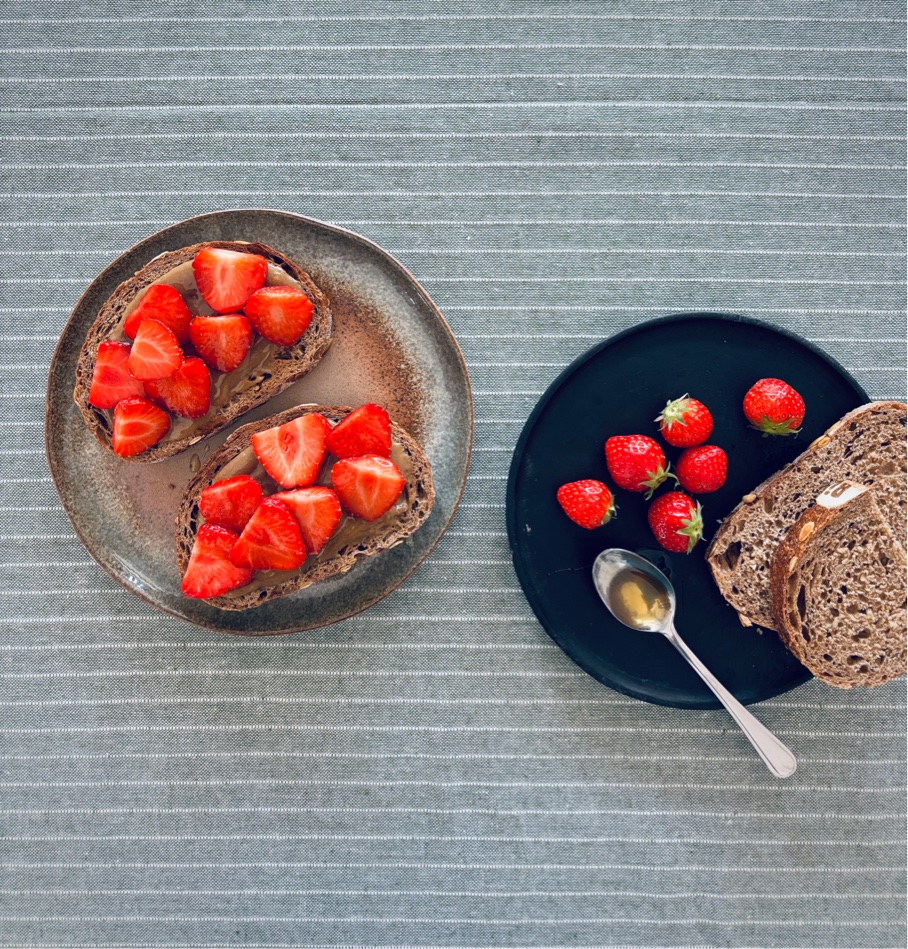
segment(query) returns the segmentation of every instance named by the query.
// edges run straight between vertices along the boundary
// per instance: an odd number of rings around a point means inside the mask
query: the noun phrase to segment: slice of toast
[[[369,523],[347,516],[319,555],[309,557],[297,571],[259,571],[252,583],[205,602],[223,610],[246,610],[350,570],[358,558],[372,556],[395,546],[414,533],[428,518],[434,503],[435,494],[429,461],[413,437],[392,420],[392,457],[406,478],[406,483],[396,505],[378,520]],[[261,482],[267,494],[281,490],[261,468],[251,449],[251,437],[257,432],[281,425],[304,414],[318,412],[334,425],[350,412],[350,408],[341,406],[302,405],[240,427],[206,461],[188,485],[177,516],[176,529],[177,560],[181,576],[185,574],[196,533],[203,520],[199,507],[199,497],[203,489],[216,481],[240,474],[249,474]],[[331,460],[324,465],[320,483],[326,483]]]
[[[77,363],[74,399],[91,431],[104,447],[111,451],[113,411],[95,408],[88,401],[98,344],[108,339],[125,339],[121,325],[139,295],[152,283],[165,281],[179,268],[189,273],[184,275],[190,289],[198,293],[187,266],[202,247],[207,246],[259,255],[267,260],[271,269],[269,280],[295,281],[315,305],[312,320],[299,342],[291,346],[280,347],[259,338],[242,366],[230,373],[212,373],[212,397],[210,411],[200,419],[174,419],[170,433],[153,447],[129,460],[155,461],[181,452],[202,439],[224,428],[245,413],[267,401],[314,368],[327,350],[333,338],[333,319],[327,298],[306,272],[284,254],[264,244],[256,242],[210,241],[164,253],[153,259],[132,277],[120,284],[102,307],[85,340]],[[189,307],[195,312],[212,313],[203,304]]]
[[[876,502],[872,490],[847,480],[824,491],[790,529],[776,551],[771,570],[771,599],[780,637],[791,652],[819,679],[841,688],[878,685],[906,673],[906,557]]]
[[[776,629],[770,593],[772,557],[786,533],[821,491],[843,479],[872,486],[876,502],[899,544],[905,548],[908,489],[906,470],[906,405],[898,402],[878,402],[859,407],[843,417],[801,455],[749,493],[723,521],[705,554],[715,581],[726,600],[736,609],[743,624]]]

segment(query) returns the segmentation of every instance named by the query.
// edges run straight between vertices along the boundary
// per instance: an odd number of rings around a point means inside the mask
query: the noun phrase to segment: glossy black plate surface
[[[718,522],[752,489],[800,453],[844,413],[871,400],[842,367],[812,344],[768,325],[743,317],[715,314],[683,314],[649,321],[602,342],[573,362],[552,384],[531,413],[514,452],[507,490],[507,528],[516,572],[529,602],[544,628],[567,654],[594,678],[625,694],[659,704],[690,708],[718,708],[718,702],[667,640],[657,634],[632,632],[610,616],[591,583],[591,566],[598,552],[608,547],[626,547],[650,558],[670,577],[678,595],[677,629],[702,660],[743,703],[754,703],[783,693],[810,679],[810,673],[785,650],[775,632],[743,627],[715,586],[703,555]],[[722,490],[702,497],[706,538],[690,555],[668,554],[656,545],[646,521],[647,503],[642,496],[617,490],[618,517],[602,528],[588,532],[569,521],[555,501],[556,489],[563,483],[591,476],[611,485],[602,448],[608,436],[641,432],[658,438],[655,419],[667,400],[688,393],[709,405],[716,423],[709,442],[723,447],[729,455],[729,476]],[[759,377],[782,377],[801,392],[808,406],[803,428],[798,437],[764,437],[749,427],[740,408],[745,392]],[[670,462],[681,452],[665,445]]]

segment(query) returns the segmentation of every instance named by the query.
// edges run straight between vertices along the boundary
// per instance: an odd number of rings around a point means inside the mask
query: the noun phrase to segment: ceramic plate
[[[111,263],[85,290],[63,332],[50,367],[47,398],[46,443],[49,466],[64,506],[81,540],[98,563],[125,587],[163,611],[201,626],[239,634],[279,634],[323,626],[360,612],[395,589],[431,551],[450,523],[464,488],[471,452],[473,417],[470,383],[462,355],[449,327],[425,291],[397,260],[367,239],[346,230],[283,211],[234,210],[193,217],[150,236]],[[125,463],[101,447],[88,430],[72,398],[75,368],[81,345],[103,302],[115,288],[159,253],[207,240],[259,240],[284,252],[306,269],[329,297],[335,321],[335,339],[327,354],[313,371],[265,405],[249,412],[228,428],[178,456],[153,463]],[[246,612],[228,612],[182,597],[175,559],[174,517],[184,488],[197,465],[238,426],[301,403],[354,405],[377,401],[420,442],[432,466],[437,498],[429,519],[408,541],[378,556],[360,560],[350,572]]]
[[[743,496],[801,452],[832,423],[870,398],[843,368],[808,342],[748,318],[711,314],[687,314],[650,321],[596,345],[567,368],[541,398],[525,426],[513,456],[507,492],[507,527],[515,568],[529,602],[545,629],[573,660],[598,680],[628,695],[663,705],[693,708],[719,707],[714,697],[667,640],[659,635],[629,631],[610,616],[592,585],[591,568],[597,553],[610,546],[634,550],[654,561],[670,578],[678,595],[677,629],[702,660],[739,699],[747,704],[776,696],[810,679],[810,673],[787,652],[774,632],[742,627],[714,584],[704,556],[707,543],[701,543],[691,555],[672,555],[660,549],[648,529],[644,496],[618,491],[618,518],[593,532],[570,523],[554,499],[560,484],[590,476],[610,483],[603,451],[604,441],[613,434],[656,433],[654,419],[668,400],[688,392],[709,406],[716,422],[709,442],[722,446],[729,455],[729,477],[721,491],[701,497],[707,538]],[[796,437],[763,437],[748,426],[740,409],[745,392],[759,377],[782,377],[805,395],[807,413],[801,434]],[[666,446],[666,455],[672,462],[680,452]]]

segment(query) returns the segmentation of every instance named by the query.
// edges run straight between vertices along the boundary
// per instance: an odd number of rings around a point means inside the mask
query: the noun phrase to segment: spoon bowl
[[[732,716],[772,773],[779,777],[788,777],[796,771],[797,763],[794,754],[735,698],[716,678],[680,637],[674,625],[676,598],[672,584],[654,564],[634,552],[612,547],[600,553],[593,564],[593,582],[603,602],[617,620],[634,631],[662,633],[685,658]]]

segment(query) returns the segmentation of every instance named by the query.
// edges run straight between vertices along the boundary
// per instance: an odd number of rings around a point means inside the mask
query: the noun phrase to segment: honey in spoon
[[[609,583],[608,592],[610,609],[618,620],[630,628],[647,631],[660,631],[671,612],[671,603],[667,592],[664,587],[656,584],[642,571],[629,567],[616,571]]]

